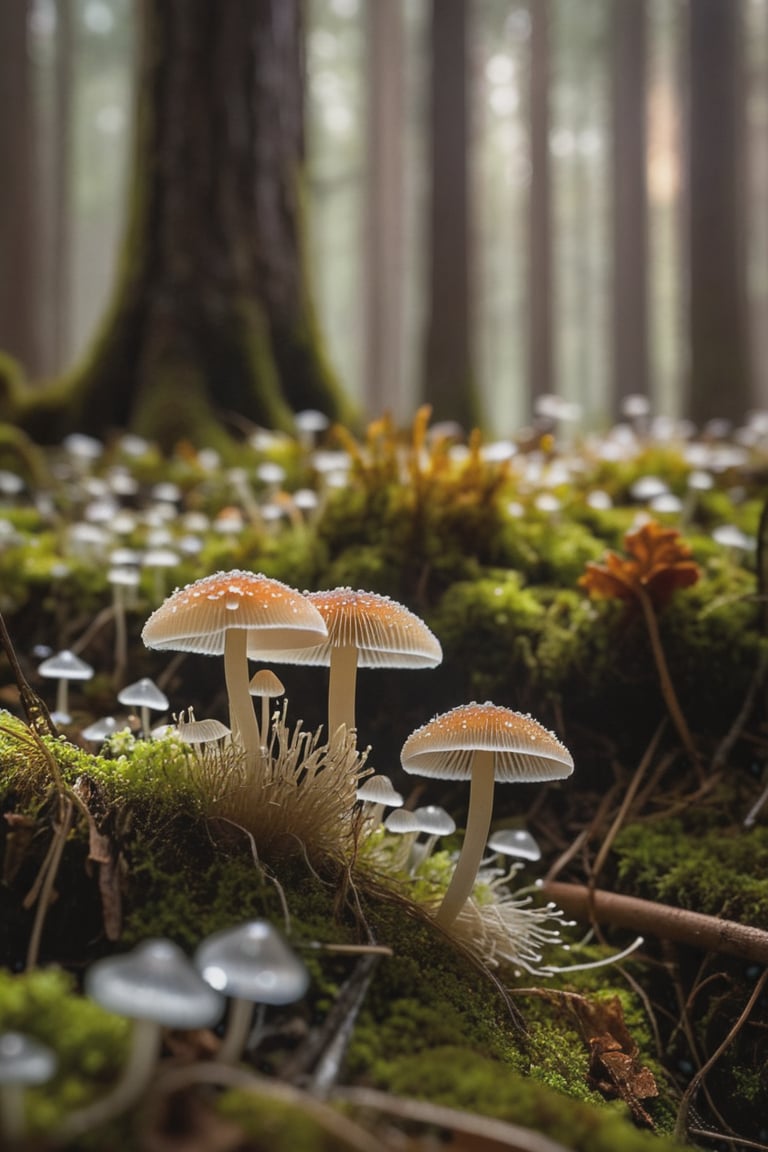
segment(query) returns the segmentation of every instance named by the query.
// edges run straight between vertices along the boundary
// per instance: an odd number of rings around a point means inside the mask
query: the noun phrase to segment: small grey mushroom
[[[117,698],[120,704],[140,709],[141,733],[144,738],[149,738],[150,728],[149,714],[150,710],[163,712],[169,707],[169,701],[165,695],[150,678],[145,677],[126,686],[118,692]]]
[[[70,681],[85,681],[93,677],[95,671],[92,667],[69,650],[65,649],[44,660],[38,667],[37,671],[42,677],[57,679],[57,691],[55,707],[52,717],[54,722],[69,723],[71,719],[68,710],[68,687]]]
[[[140,1096],[154,1073],[160,1050],[162,1028],[191,1029],[214,1026],[223,1014],[224,1002],[219,993],[199,975],[183,951],[171,941],[164,939],[150,939],[137,946],[132,952],[103,958],[89,967],[85,977],[85,992],[107,1011],[133,1019],[130,1053],[122,1075],[108,1095],[73,1113],[63,1121],[60,1131],[65,1140],[78,1136],[121,1113]]]
[[[377,826],[382,820],[385,807],[398,808],[402,806],[405,798],[395,789],[389,776],[382,774],[374,774],[363,781],[356,790],[356,799],[365,803],[364,813]]]
[[[47,1082],[54,1074],[57,1062],[56,1057],[52,1050],[35,1039],[16,1031],[8,1031],[0,1034],[0,1146],[9,1147],[22,1140],[26,1131],[26,1120],[24,1094],[27,1087]]]
[[[299,1000],[305,995],[309,985],[309,974],[303,962],[292,950],[281,934],[267,920],[252,920],[238,926],[215,933],[201,943],[194,955],[194,963],[204,980],[213,988],[231,998],[226,1029],[218,1055],[218,1061],[230,1063],[238,1059],[245,1045],[253,1013],[254,1004],[279,1006]]]
[[[499,855],[530,861],[538,861],[541,857],[541,850],[538,844],[530,832],[523,828],[508,828],[495,831],[489,838],[487,842],[487,847]]]

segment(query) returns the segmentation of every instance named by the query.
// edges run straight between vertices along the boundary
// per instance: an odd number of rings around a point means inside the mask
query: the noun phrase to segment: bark
[[[335,417],[343,414],[343,402],[321,352],[306,283],[300,175],[303,150],[300,6],[298,0],[198,0],[142,0],[131,198],[120,271],[112,306],[86,362],[67,377],[35,394],[16,396],[18,414],[38,439],[58,437],[69,428],[101,434],[110,427],[130,427],[168,446],[183,437],[210,440],[220,420],[288,427],[291,409],[316,407]]]
[[[550,0],[531,0],[530,13],[531,25],[530,125],[531,172],[529,220],[529,282],[530,300],[528,334],[528,373],[530,401],[554,391],[552,299],[552,204],[549,138],[550,132],[550,116],[549,97],[551,61],[550,34],[552,11]]]
[[[388,410],[396,418],[401,408],[402,377],[403,168],[403,18],[401,0],[369,0],[366,10],[368,43],[368,103],[366,213],[366,407],[373,416]]]
[[[424,398],[432,407],[434,418],[455,420],[468,428],[477,423],[478,411],[473,380],[470,302],[469,189],[468,166],[469,142],[467,83],[467,5],[464,0],[432,0],[431,151],[430,225],[431,229],[429,317],[427,336]]]
[[[732,0],[697,0],[689,6],[690,34],[690,284],[689,295],[691,356],[689,415],[697,424],[720,416],[740,421],[750,404],[745,263],[745,167],[743,151],[743,83],[740,34],[740,5]]]
[[[0,346],[32,372],[39,369],[41,353],[35,306],[38,265],[36,243],[34,156],[35,122],[32,113],[33,108],[27,23],[28,17],[28,0],[6,0],[0,6],[0,162],[3,168],[0,183]]]
[[[647,195],[646,180],[646,30],[647,16],[645,0],[623,0],[612,8],[613,36],[612,118],[613,128],[613,355],[615,416],[621,413],[621,401],[628,395],[648,393]]]

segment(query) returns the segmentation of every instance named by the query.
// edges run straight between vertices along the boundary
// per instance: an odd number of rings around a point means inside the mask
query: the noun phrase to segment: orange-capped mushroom
[[[401,754],[402,767],[409,773],[444,779],[471,779],[470,798],[464,842],[455,870],[436,916],[437,922],[446,927],[452,923],[471,894],[490,828],[495,781],[539,782],[567,777],[573,770],[573,759],[563,744],[550,732],[531,717],[491,703],[472,702],[443,713],[413,732],[404,743]]]

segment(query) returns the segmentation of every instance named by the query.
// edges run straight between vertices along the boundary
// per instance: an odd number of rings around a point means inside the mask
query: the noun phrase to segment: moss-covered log
[[[0,416],[25,428],[39,441],[57,439],[69,429],[102,434],[108,427],[131,428],[169,445],[184,436],[198,442],[218,425],[254,422],[275,428],[290,425],[291,411],[313,406],[336,418],[349,415],[321,346],[307,284],[301,192],[302,135],[301,30],[299,0],[187,4],[180,0],[146,0],[141,9],[135,133],[128,222],[114,297],[96,340],[84,361],[63,378],[34,388],[12,372],[0,373]]]

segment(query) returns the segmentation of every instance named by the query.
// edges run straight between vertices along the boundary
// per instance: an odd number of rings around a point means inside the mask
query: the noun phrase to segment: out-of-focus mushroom
[[[410,773],[444,779],[471,779],[470,799],[464,843],[452,878],[436,916],[437,922],[445,928],[452,923],[471,894],[486,842],[491,820],[495,781],[539,782],[567,777],[573,770],[573,760],[565,746],[550,732],[530,717],[488,702],[481,704],[473,702],[443,713],[411,734],[406,740],[401,753],[402,767]]]
[[[506,828],[495,831],[488,839],[487,848],[501,856],[530,861],[538,861],[541,857],[541,849],[532,834],[526,828]]]
[[[57,691],[55,707],[52,717],[55,723],[68,724],[71,720],[69,713],[68,689],[70,681],[87,681],[93,677],[94,669],[70,650],[65,649],[44,660],[38,667],[37,671],[42,677],[57,679]]]
[[[269,654],[270,659],[291,663],[329,666],[328,742],[335,737],[342,725],[349,731],[355,728],[356,677],[358,668],[424,668],[437,666],[442,661],[442,649],[437,638],[420,618],[404,606],[386,596],[345,587],[308,593],[306,597],[318,611],[327,626],[327,639],[311,647]]]
[[[233,738],[243,750],[248,768],[258,764],[260,752],[259,731],[249,690],[248,654],[259,657],[262,649],[277,650],[316,644],[326,636],[326,626],[317,609],[300,593],[279,581],[257,574],[236,570],[207,576],[173,593],[148,619],[141,634],[146,647],[223,656]]]
[[[220,994],[202,978],[179,947],[166,939],[150,939],[137,946],[132,952],[98,959],[85,974],[85,992],[105,1010],[133,1020],[129,1057],[120,1078],[108,1095],[73,1113],[62,1122],[60,1133],[64,1141],[74,1138],[119,1114],[141,1095],[154,1073],[161,1046],[162,1028],[193,1029],[214,1026],[223,1014],[224,1002]]]
[[[149,738],[150,732],[150,710],[162,712],[166,711],[169,705],[169,701],[165,695],[150,678],[145,677],[121,689],[117,696],[118,702],[126,706],[140,709],[141,733],[144,738]]]
[[[47,1082],[54,1074],[57,1062],[56,1057],[52,1050],[35,1039],[15,1031],[0,1033],[0,1147],[15,1148],[24,1138],[26,1130],[25,1088]]]
[[[219,992],[231,998],[225,1033],[217,1057],[221,1062],[232,1062],[238,1059],[245,1045],[253,1014],[254,1005],[284,1005],[301,999],[309,987],[309,975],[305,965],[292,950],[279,932],[267,920],[253,920],[233,928],[218,932],[202,942],[194,956],[194,962],[203,979]]]

